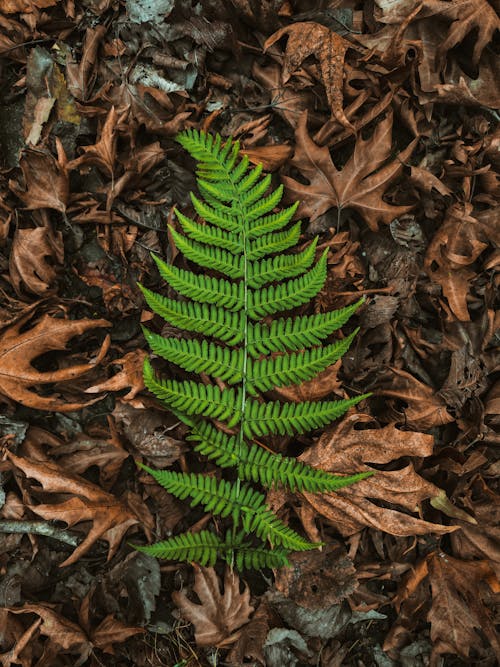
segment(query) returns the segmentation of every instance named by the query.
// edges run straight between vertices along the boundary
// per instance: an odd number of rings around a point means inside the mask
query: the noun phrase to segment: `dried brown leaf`
[[[30,389],[33,385],[48,384],[72,380],[92,370],[103,358],[109,345],[109,340],[105,339],[93,362],[43,372],[36,370],[31,362],[44,353],[55,350],[64,350],[68,341],[75,336],[95,328],[111,326],[107,320],[68,320],[55,318],[45,315],[28,331],[21,331],[29,318],[29,314],[4,330],[0,337],[0,392],[23,405],[37,409],[68,412],[80,409],[90,403],[66,403],[56,398],[40,396]]]
[[[7,456],[11,462],[29,478],[37,480],[45,492],[50,493],[69,495],[69,499],[56,504],[47,504],[31,505],[29,509],[48,520],[65,521],[70,527],[82,522],[92,522],[92,526],[84,540],[59,567],[67,566],[74,563],[91,548],[99,538],[109,542],[108,561],[115,554],[121,540],[129,527],[137,523],[137,519],[117,498],[79,476],[70,474],[58,465],[49,461],[40,462],[27,458],[19,457],[8,451]]]
[[[9,261],[9,272],[16,294],[21,295],[24,289],[39,296],[45,296],[53,292],[54,282],[57,276],[56,267],[64,262],[64,250],[62,232],[54,232],[50,226],[46,226],[29,229],[17,229],[14,236]]]
[[[286,34],[288,38],[281,77],[283,84],[287,82],[292,74],[298,70],[304,60],[314,54],[320,62],[321,75],[332,114],[343,126],[354,132],[353,127],[343,111],[343,78],[345,54],[349,48],[353,48],[352,44],[330,29],[318,23],[310,22],[298,22],[280,29],[267,39],[264,45],[264,52]]]
[[[395,535],[412,535],[432,532],[442,534],[454,531],[456,527],[431,523],[401,511],[417,512],[422,502],[439,494],[440,489],[419,475],[411,463],[396,470],[385,471],[373,468],[369,464],[387,464],[405,456],[427,457],[433,454],[433,437],[425,434],[399,430],[392,424],[380,428],[359,430],[355,428],[372,420],[367,415],[353,414],[322,435],[316,444],[299,457],[301,461],[336,474],[349,474],[371,470],[376,471],[374,475],[351,486],[343,488],[334,493],[320,494],[303,493],[310,516],[305,519],[312,519],[319,514],[324,517],[343,535],[351,535],[367,526]],[[395,505],[394,509],[378,506],[372,499]]]
[[[314,143],[307,133],[307,114],[302,114],[296,132],[296,148],[292,163],[309,182],[305,185],[289,177],[282,177],[290,199],[301,201],[299,212],[313,221],[331,208],[353,208],[362,216],[373,231],[377,231],[379,223],[388,224],[395,218],[409,211],[413,206],[394,206],[385,202],[382,197],[389,184],[402,172],[404,162],[408,159],[417,143],[416,139],[394,159],[390,161],[392,141],[392,113],[378,124],[372,136],[366,140],[360,137],[356,141],[353,155],[341,171],[334,165],[328,148]]]
[[[210,646],[225,647],[235,642],[241,634],[240,628],[247,623],[254,609],[250,604],[250,592],[246,584],[243,593],[240,592],[240,580],[236,572],[226,568],[224,579],[224,590],[221,594],[219,579],[214,569],[202,567],[194,564],[195,580],[193,589],[202,604],[198,604],[190,601],[184,592],[180,591],[172,593],[172,599],[179,609],[183,617],[195,625],[195,640],[199,646]]]
[[[65,213],[69,197],[69,186],[68,173],[66,167],[66,157],[60,140],[56,137],[56,144],[58,152],[57,161],[52,154],[42,149],[27,148],[23,151],[20,161],[20,165],[24,178],[24,188],[11,179],[9,184],[12,191],[21,199],[28,210],[36,210],[42,208],[49,208]]]
[[[114,654],[113,644],[118,643],[122,643],[132,636],[145,632],[144,628],[136,627],[130,627],[115,618],[110,614],[100,623],[98,627],[91,631],[91,640],[93,645],[106,653]]]
[[[432,593],[432,606],[428,616],[431,626],[431,637],[433,644],[433,665],[439,664],[438,656],[444,653],[450,653],[462,656],[466,660],[470,658],[471,648],[481,649],[482,639],[476,630],[480,630],[486,636],[500,662],[500,643],[492,620],[482,600],[485,586],[490,580],[498,592],[498,583],[487,561],[466,561],[456,559],[439,551],[428,558],[429,577]]]
[[[382,388],[378,391],[379,395],[395,398],[405,402],[406,406],[403,410],[405,423],[410,427],[425,430],[453,422],[454,418],[448,413],[446,402],[432,388],[421,382],[408,372],[395,368],[389,368],[391,373]]]
[[[23,13],[29,13],[34,11],[37,9],[44,9],[55,5],[61,0],[2,0],[0,7],[1,11],[7,14],[20,12]]]
[[[143,366],[147,354],[144,350],[138,349],[128,353],[123,357],[112,362],[113,364],[119,364],[123,366],[122,370],[107,381],[91,387],[86,390],[86,393],[99,393],[107,391],[119,391],[126,388],[131,388],[129,392],[123,397],[123,400],[133,400],[137,394],[144,389]]]

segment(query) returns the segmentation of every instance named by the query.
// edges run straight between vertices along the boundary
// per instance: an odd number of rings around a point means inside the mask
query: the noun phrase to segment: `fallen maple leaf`
[[[269,37],[264,44],[264,52],[286,34],[288,38],[281,76],[283,84],[287,82],[292,74],[299,68],[304,60],[314,54],[319,60],[322,79],[332,114],[343,126],[354,132],[353,127],[343,111],[343,75],[345,54],[349,48],[356,48],[349,42],[333,31],[319,23],[311,22],[298,22],[282,28]]]
[[[244,591],[240,594],[240,581],[237,573],[226,568],[224,579],[224,593],[220,592],[220,583],[214,568],[205,568],[194,564],[195,578],[193,589],[202,604],[197,604],[190,601],[185,593],[181,591],[177,591],[172,594],[172,598],[184,618],[195,625],[195,640],[199,646],[210,646],[225,647],[235,642],[242,632],[238,629],[248,622],[250,616],[254,609],[250,604],[250,592],[246,584]]]
[[[371,138],[364,140],[361,136],[357,139],[353,154],[342,170],[338,170],[333,163],[328,147],[315,144],[307,133],[307,116],[305,112],[300,118],[296,131],[296,147],[292,163],[310,183],[301,183],[290,177],[284,176],[283,181],[287,189],[289,199],[300,200],[299,214],[314,220],[334,206],[339,209],[354,208],[361,215],[373,231],[377,231],[379,223],[389,224],[395,218],[409,211],[413,206],[396,206],[389,204],[382,199],[384,193],[390,182],[400,175],[404,164],[412,153],[418,140],[413,140],[396,158],[384,165],[391,156],[393,114],[389,114],[377,125]]]
[[[109,544],[108,560],[110,560],[116,551],[122,538],[130,526],[137,524],[137,518],[117,498],[79,476],[70,474],[55,463],[45,461],[41,462],[16,456],[11,452],[7,452],[8,459],[29,478],[37,479],[46,493],[68,494],[71,498],[56,504],[29,505],[31,510],[46,519],[66,522],[70,527],[82,522],[92,521],[92,526],[85,539],[59,567],[63,567],[74,563],[91,548],[98,539],[106,540]]]
[[[314,532],[314,518],[321,514],[344,536],[351,535],[367,526],[398,536],[425,534],[431,532],[442,534],[456,530],[457,526],[446,526],[428,522],[397,509],[390,509],[374,503],[371,499],[393,504],[410,512],[417,512],[422,501],[439,495],[440,489],[420,476],[410,463],[399,469],[388,471],[376,469],[376,474],[351,486],[340,489],[334,493],[320,494],[301,493],[307,502],[301,516],[310,533]],[[368,415],[352,414],[322,435],[317,443],[300,456],[299,460],[329,472],[350,474],[374,470],[368,463],[386,464],[405,456],[427,457],[433,454],[433,437],[426,434],[399,430],[393,423],[382,428],[357,430],[356,426],[373,420]]]
[[[112,362],[114,364],[119,364],[123,366],[123,370],[104,382],[86,389],[86,393],[98,393],[106,391],[119,391],[126,388],[131,388],[129,392],[123,397],[123,400],[132,400],[144,388],[143,367],[145,358],[148,356],[144,350],[138,349],[128,353],[123,357]]]
[[[70,339],[91,329],[110,326],[107,320],[68,320],[55,318],[45,315],[28,331],[21,331],[29,318],[29,313],[4,331],[0,336],[0,392],[25,406],[45,410],[66,412],[80,409],[89,403],[66,403],[56,398],[40,396],[29,389],[31,386],[72,380],[90,371],[102,360],[109,346],[109,339],[106,338],[93,362],[43,372],[35,369],[30,362],[44,353],[54,350],[63,350]]]

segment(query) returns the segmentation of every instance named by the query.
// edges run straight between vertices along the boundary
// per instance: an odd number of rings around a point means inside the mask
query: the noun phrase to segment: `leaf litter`
[[[0,664],[5,665],[214,665],[255,665],[494,664],[500,651],[493,621],[499,586],[497,457],[499,412],[498,365],[499,162],[498,6],[490,0],[313,3],[283,0],[185,3],[181,0],[115,3],[104,0],[4,0],[0,7],[0,75],[4,91],[0,105],[0,387],[2,459],[0,463]],[[354,323],[362,328],[347,356],[310,382],[269,393],[269,399],[308,400],[372,391],[363,414],[353,412],[329,428],[297,439],[274,438],[262,445],[340,474],[375,470],[374,475],[335,494],[290,494],[274,489],[267,499],[280,514],[310,537],[325,542],[324,550],[295,555],[292,570],[248,574],[158,562],[132,551],[127,542],[163,539],[178,530],[201,530],[209,519],[136,473],[134,459],[187,472],[213,468],[192,453],[184,427],[145,393],[140,369],[145,355],[140,323],[162,332],[135,283],[162,290],[149,250],[180,262],[166,230],[175,205],[188,207],[193,167],[171,138],[187,126],[236,136],[253,165],[262,161],[290,202],[301,200],[303,243],[319,232],[318,252],[329,249],[327,282],[307,314],[366,300]]]

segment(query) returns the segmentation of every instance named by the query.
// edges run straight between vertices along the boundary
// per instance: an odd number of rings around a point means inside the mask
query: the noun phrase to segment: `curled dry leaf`
[[[35,385],[53,383],[72,380],[92,370],[102,359],[106,353],[109,345],[109,339],[105,340],[95,358],[92,362],[44,372],[36,370],[30,363],[44,353],[54,350],[64,350],[68,341],[75,336],[82,334],[94,328],[111,326],[107,320],[68,320],[55,318],[45,315],[29,330],[21,331],[31,315],[27,315],[5,330],[0,336],[0,392],[23,405],[36,409],[65,412],[77,410],[91,403],[66,403],[56,398],[40,396],[29,389]]]
[[[144,632],[143,628],[129,627],[109,614],[95,629],[90,628],[87,632],[79,625],[67,619],[47,604],[25,604],[21,607],[9,607],[7,612],[18,615],[33,614],[39,617],[36,627],[41,635],[47,637],[58,655],[61,652],[80,655],[77,665],[81,665],[86,661],[93,649],[97,648],[107,653],[114,653],[113,644],[123,642],[130,637]]]
[[[126,388],[131,388],[129,392],[123,397],[123,400],[133,400],[137,394],[144,389],[143,369],[144,361],[148,354],[144,350],[138,349],[128,353],[123,357],[112,362],[114,364],[119,364],[123,366],[122,370],[107,381],[91,387],[86,390],[86,393],[98,393],[108,391],[119,391]]]
[[[250,592],[246,584],[243,593],[240,592],[240,580],[236,572],[226,568],[224,579],[224,593],[220,592],[220,582],[214,569],[202,567],[194,564],[195,580],[193,589],[202,604],[198,604],[190,601],[184,592],[179,591],[172,594],[172,598],[184,618],[195,625],[195,640],[199,646],[212,646],[222,647],[229,646],[237,640],[241,632],[240,628],[247,623],[254,609],[250,604]]]
[[[51,227],[47,225],[30,229],[17,229],[14,236],[9,261],[9,272],[16,294],[21,295],[24,290],[40,296],[45,296],[53,291],[53,285],[57,275],[56,267],[64,262],[64,251],[62,233],[53,231]]]
[[[288,81],[290,77],[301,65],[306,58],[313,55],[319,60],[322,80],[331,109],[332,115],[345,127],[355,132],[353,127],[343,111],[343,78],[345,54],[349,48],[355,48],[352,44],[330,29],[318,23],[312,22],[298,22],[280,29],[267,39],[264,45],[264,52],[286,34],[288,38],[281,77],[284,84]]]
[[[333,493],[319,494],[302,493],[306,503],[301,515],[304,525],[314,534],[314,516],[323,516],[344,536],[351,535],[367,526],[395,535],[403,536],[431,533],[443,534],[456,530],[457,526],[446,526],[429,522],[402,511],[417,512],[421,503],[425,500],[439,495],[440,489],[420,476],[410,463],[397,470],[386,471],[377,469],[375,475]],[[433,454],[433,437],[425,434],[398,430],[393,423],[382,428],[359,430],[355,428],[373,420],[367,415],[353,414],[322,435],[316,444],[299,457],[301,461],[336,474],[349,474],[373,470],[369,464],[387,464],[406,456],[427,457]],[[370,499],[397,506],[393,509],[380,506]]]
[[[338,171],[333,162],[328,147],[317,145],[309,136],[307,130],[307,114],[302,114],[296,132],[296,147],[292,163],[308,181],[306,185],[288,177],[282,177],[290,199],[302,201],[298,212],[313,221],[332,207],[340,209],[353,208],[361,215],[372,230],[377,231],[379,223],[388,224],[396,217],[408,212],[413,206],[394,206],[384,201],[382,197],[390,183],[401,174],[404,164],[412,153],[418,140],[414,140],[394,159],[388,162],[392,149],[392,114],[388,114],[386,118],[377,125],[372,136],[366,140],[361,137],[357,139],[353,155],[342,169]]]
[[[377,394],[404,401],[406,405],[401,416],[405,424],[413,428],[425,430],[453,422],[454,419],[447,410],[447,405],[443,398],[432,388],[421,382],[408,372],[395,368],[389,368],[390,374]]]
[[[135,515],[130,512],[120,500],[79,476],[70,474],[58,465],[47,461],[39,462],[26,458],[19,457],[8,451],[7,456],[14,466],[28,477],[37,480],[42,487],[44,492],[69,495],[68,499],[55,504],[42,504],[29,506],[32,511],[48,520],[65,521],[70,527],[83,522],[92,522],[92,526],[84,540],[59,567],[67,566],[74,563],[91,548],[99,538],[109,543],[108,560],[113,556],[128,528],[138,523]]]
[[[461,321],[471,321],[467,305],[467,299],[470,290],[471,282],[476,276],[476,272],[472,269],[466,268],[474,263],[488,246],[488,242],[494,243],[494,237],[471,214],[473,208],[471,204],[456,204],[450,207],[441,226],[428,246],[424,266],[430,278],[441,285],[443,292],[454,315]]]

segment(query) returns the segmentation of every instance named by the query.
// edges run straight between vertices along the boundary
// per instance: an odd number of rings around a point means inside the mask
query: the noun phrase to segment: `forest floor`
[[[497,296],[500,234],[498,0],[315,0],[0,0],[0,488],[0,663],[3,667],[248,665],[274,667],[495,665],[500,658],[495,611],[499,590],[498,460],[500,399]],[[332,426],[299,438],[271,438],[266,445],[275,451],[302,457],[338,474],[376,470],[375,475],[335,494],[282,494],[271,498],[281,517],[309,538],[324,540],[326,548],[293,557],[293,569],[228,575],[221,566],[205,569],[152,559],[131,548],[208,524],[210,517],[161,490],[134,462],[186,471],[216,470],[188,449],[185,428],[144,389],[142,367],[147,350],[140,323],[166,331],[149,310],[136,283],[166,293],[149,251],[183,266],[166,225],[175,223],[174,207],[191,214],[189,191],[195,189],[193,163],[173,137],[188,126],[237,138],[248,156],[285,185],[285,202],[301,199],[302,245],[319,235],[318,250],[329,248],[327,285],[305,312],[323,312],[367,298],[345,331],[361,328],[348,354],[318,378],[289,392],[288,398],[306,400],[372,392],[372,396]]]

